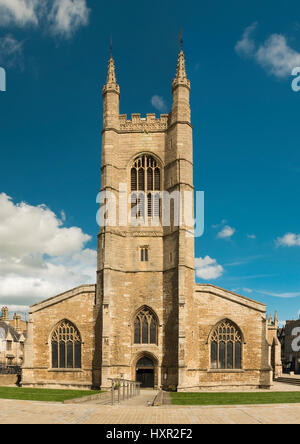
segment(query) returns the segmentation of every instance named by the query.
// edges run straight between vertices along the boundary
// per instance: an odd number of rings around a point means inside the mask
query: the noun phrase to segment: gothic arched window
[[[155,316],[149,309],[143,308],[137,315],[135,319],[134,326],[134,344],[157,344],[157,321]]]
[[[56,327],[52,335],[51,341],[52,351],[52,369],[81,369],[81,349],[82,343],[79,331],[77,329],[73,324],[66,320],[64,320]]]
[[[211,369],[242,369],[242,333],[230,320],[224,320],[217,325],[212,333],[210,341],[211,353]]]
[[[161,181],[161,169],[156,159],[152,156],[147,154],[143,154],[136,159],[131,169],[131,187],[132,209],[136,208],[134,215],[132,211],[133,217],[144,217],[145,214],[149,217],[160,217],[160,201]]]

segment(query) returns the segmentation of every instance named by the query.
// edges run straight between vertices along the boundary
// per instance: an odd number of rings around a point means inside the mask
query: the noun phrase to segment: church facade
[[[171,200],[169,207],[171,215],[169,224],[161,224],[163,199],[159,198],[164,193],[182,195],[194,192],[193,177],[193,132],[189,99],[191,88],[186,72],[184,52],[179,53],[176,76],[172,84],[173,103],[171,112],[158,117],[148,113],[145,119],[134,113],[130,119],[119,113],[120,88],[116,80],[114,60],[109,61],[107,81],[103,89],[103,114],[101,191],[115,195],[115,214],[121,214],[123,204],[130,215],[122,224],[101,224],[98,241],[97,285],[85,285],[49,299],[31,307],[25,351],[22,381],[23,386],[86,388],[97,387],[107,388],[111,386],[110,378],[121,378],[140,381],[143,387],[154,387],[184,391],[270,388],[274,376],[280,375],[280,345],[277,339],[277,317],[274,322],[267,319],[265,305],[235,293],[207,284],[195,284],[195,268],[193,228],[183,223],[175,223],[175,204]],[[159,222],[141,224],[135,223],[141,219]]]

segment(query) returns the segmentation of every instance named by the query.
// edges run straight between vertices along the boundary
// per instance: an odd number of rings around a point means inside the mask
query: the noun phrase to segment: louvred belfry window
[[[144,217],[145,214],[149,217],[160,217],[160,201],[161,181],[161,170],[156,159],[150,155],[144,154],[136,159],[131,169],[131,195],[132,209],[136,208],[135,214],[132,210],[132,216],[135,217]]]
[[[210,346],[211,348],[211,369],[224,369],[228,370],[235,369],[242,369],[242,335],[239,329],[231,322],[226,319],[217,325],[211,336]]]
[[[82,343],[79,332],[75,326],[68,321],[62,321],[56,328],[52,335],[51,346],[52,344],[52,369],[81,369],[81,353]]]
[[[150,310],[144,309],[137,314],[134,325],[134,344],[157,344],[157,321],[153,313]]]

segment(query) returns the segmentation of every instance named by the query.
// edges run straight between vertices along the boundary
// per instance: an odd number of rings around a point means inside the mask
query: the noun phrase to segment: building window
[[[7,341],[7,351],[11,351],[12,349],[12,341]]]
[[[161,170],[156,159],[152,156],[144,154],[137,158],[134,162],[134,164],[131,169],[131,213],[133,218],[144,218],[145,216],[152,217],[160,217],[160,202],[161,180]]]
[[[148,309],[142,309],[136,317],[134,325],[134,344],[157,344],[157,322],[156,318],[152,312]]]
[[[149,260],[149,248],[147,247],[142,247],[140,250],[140,254],[141,262],[148,262]]]
[[[211,348],[211,369],[224,369],[228,370],[235,369],[242,369],[242,333],[231,321],[225,320],[217,325],[211,336],[210,346]]]
[[[73,324],[68,321],[62,321],[56,328],[52,336],[52,369],[81,369],[81,346],[82,344],[79,332]]]

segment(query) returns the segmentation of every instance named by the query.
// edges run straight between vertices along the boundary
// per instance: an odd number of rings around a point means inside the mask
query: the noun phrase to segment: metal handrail
[[[116,400],[115,399],[115,395],[116,389],[118,393],[117,396],[117,401],[119,405],[121,401],[121,391],[122,393],[122,400],[125,401],[125,399],[129,399],[139,395],[140,393],[140,389],[141,383],[139,382],[128,380],[121,378],[107,378],[112,381],[111,382],[111,405],[114,405]]]

